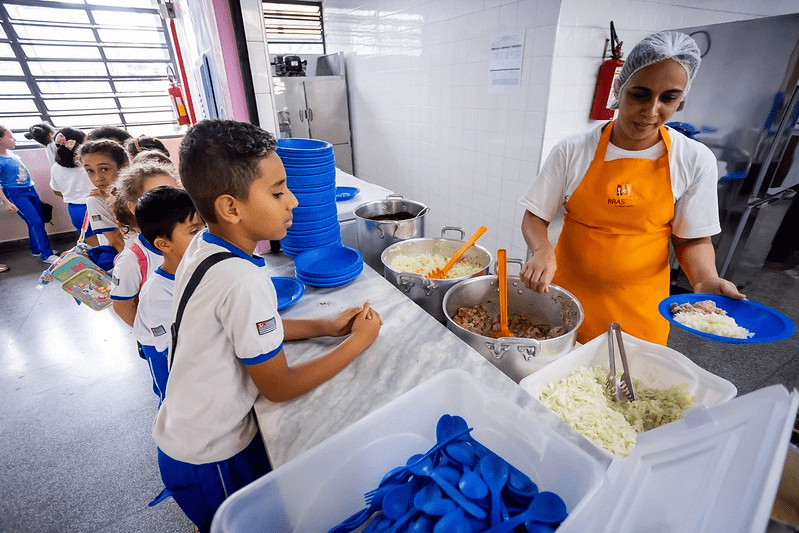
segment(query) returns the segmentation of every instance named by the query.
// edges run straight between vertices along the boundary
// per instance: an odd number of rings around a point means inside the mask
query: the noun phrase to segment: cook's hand
[[[369,304],[369,302],[365,302],[359,306],[350,308],[344,311],[337,316],[328,320],[327,329],[327,335],[337,337],[348,335],[352,332],[352,325],[358,314],[362,312]]]
[[[730,281],[717,277],[717,278],[705,281],[698,282],[694,288],[694,292],[698,293],[717,294],[737,299],[746,299],[746,296],[738,291],[737,287]]]
[[[379,314],[366,302],[363,306],[362,311],[357,314],[352,322],[351,331],[353,337],[358,337],[364,342],[366,346],[370,345],[377,337],[380,329],[383,323]]]
[[[9,202],[5,204],[5,206],[6,210],[13,213],[16,212],[18,212],[18,209],[14,203]]]
[[[520,272],[520,278],[527,287],[540,293],[544,293],[548,292],[548,287],[554,276],[556,269],[556,262],[554,248],[551,248],[535,253],[531,259],[522,268]]]

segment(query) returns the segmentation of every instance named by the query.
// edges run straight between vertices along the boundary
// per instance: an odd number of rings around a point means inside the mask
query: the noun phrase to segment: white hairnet
[[[687,94],[700,63],[700,51],[695,41],[686,34],[674,31],[663,31],[648,36],[635,45],[627,57],[613,86],[613,93],[615,100],[612,105],[614,109],[618,107],[622,88],[636,72],[646,67],[667,59],[673,59],[687,71],[688,81],[683,93],[683,98]]]

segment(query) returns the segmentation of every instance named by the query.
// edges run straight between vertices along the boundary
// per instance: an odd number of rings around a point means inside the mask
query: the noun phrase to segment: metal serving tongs
[[[607,326],[608,336],[609,366],[608,382],[608,386],[611,390],[614,401],[621,401],[621,391],[625,395],[628,400],[633,401],[637,400],[631,376],[629,370],[628,363],[622,337],[622,333],[620,325],[616,322],[613,322]],[[618,346],[623,368],[623,373],[620,381],[616,372],[616,367],[613,334],[615,329]]]

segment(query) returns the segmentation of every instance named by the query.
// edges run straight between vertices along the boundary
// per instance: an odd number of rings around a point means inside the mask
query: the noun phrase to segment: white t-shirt
[[[135,245],[143,252],[145,263],[144,267],[148,280],[154,271],[163,264],[163,254],[148,243],[140,233],[135,236],[126,240],[126,245],[123,251],[116,256],[113,272],[111,295],[112,300],[128,300],[138,296],[142,285],[142,265],[140,265],[139,258],[131,247]]]
[[[80,167],[67,168],[57,164],[53,164],[51,168],[50,188],[61,193],[63,197],[63,201],[67,203],[78,204],[85,204],[93,187],[84,169]]]
[[[46,156],[51,167],[55,164],[55,144],[56,143],[52,142],[45,146],[45,150]]]
[[[720,232],[717,198],[718,169],[715,157],[709,148],[672,129],[667,127],[671,143],[669,154],[669,165],[674,204],[674,218],[671,231],[675,236],[686,239],[710,236]],[[540,172],[520,202],[522,206],[535,215],[547,221],[552,221],[579,185],[595,156],[602,130],[603,123],[595,129],[563,139],[553,149]],[[639,152],[628,151],[609,145],[605,160],[622,157],[656,159],[666,147],[661,144]]]
[[[117,230],[116,221],[112,211],[105,198],[94,196],[89,196],[86,200],[87,211],[89,216],[89,220],[92,228],[95,232],[105,232]]]
[[[170,457],[187,463],[201,464],[228,459],[244,449],[256,434],[257,426],[252,409],[259,392],[244,366],[262,363],[282,351],[283,327],[277,311],[277,297],[263,258],[249,255],[205,230],[194,238],[185,252],[177,271],[171,317],[175,318],[179,301],[191,276],[202,260],[217,252],[230,251],[238,257],[225,259],[210,268],[189,300],[179,329],[176,353],[171,363],[166,397],[159,410],[153,426],[153,438],[160,449]]]
[[[134,333],[138,342],[146,346],[153,346],[158,352],[167,352],[171,342],[171,312],[175,281],[174,275],[168,273],[158,267],[143,285],[139,294],[139,302],[134,323]]]

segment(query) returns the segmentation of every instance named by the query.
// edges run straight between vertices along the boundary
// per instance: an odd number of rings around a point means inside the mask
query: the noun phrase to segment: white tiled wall
[[[484,224],[490,229],[479,242],[493,251],[500,246],[508,248],[510,257],[523,257],[526,249],[518,228],[523,214],[517,203],[538,169],[542,157],[561,136],[591,127],[588,115],[609,22],[612,18],[625,50],[651,31],[795,12],[799,7],[793,0],[758,2],[742,0],[324,0],[327,52],[344,52],[347,65],[356,175],[431,206],[427,221],[427,236],[436,236],[443,225],[462,226],[469,234]],[[496,95],[488,92],[489,43],[494,34],[519,30],[526,31],[522,86],[516,95]]]

